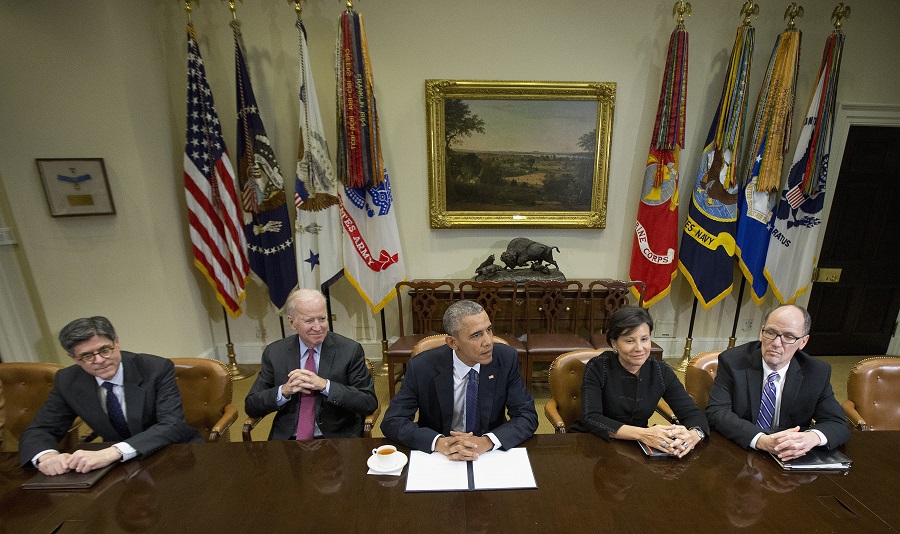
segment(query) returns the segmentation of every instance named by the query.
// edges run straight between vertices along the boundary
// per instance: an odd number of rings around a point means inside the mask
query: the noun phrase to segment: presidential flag
[[[826,197],[826,182],[840,67],[844,40],[844,34],[838,29],[827,39],[819,72],[818,83],[812,95],[786,184],[782,189],[769,240],[769,247],[764,273],[780,303],[792,303],[809,288],[813,268],[817,264],[816,249],[822,221],[820,217]]]
[[[299,114],[300,137],[295,185],[296,222],[295,227],[298,274],[301,287],[310,288],[323,288],[341,276],[343,268],[343,255],[341,241],[341,224],[337,183],[326,140],[310,64],[306,31],[302,21],[298,19],[296,23],[299,34],[300,71]]]
[[[780,186],[784,157],[789,145],[800,50],[801,32],[790,28],[778,37],[769,62],[758,100],[749,153],[750,157],[739,200],[739,217],[736,238],[739,265],[745,277],[751,284],[751,296],[756,304],[760,305],[769,286],[763,272],[765,266],[774,207],[777,200],[775,193]]]
[[[747,93],[754,39],[754,29],[748,23],[738,29],[723,87],[722,94],[707,136],[692,194],[681,243],[679,269],[691,285],[694,295],[705,310],[709,309],[732,291],[738,187],[736,175],[747,107]]]
[[[341,14],[338,47],[337,96],[338,104],[338,174],[343,184],[340,194],[341,221],[344,234],[343,245],[345,274],[374,313],[380,312],[395,295],[394,285],[406,277],[390,183],[382,157],[372,74],[362,19],[358,12],[346,11]]]
[[[251,220],[244,227],[248,246],[250,266],[255,274],[267,285],[271,302],[279,309],[283,307],[289,294],[297,285],[297,270],[283,179],[264,127],[254,94],[245,60],[246,56],[239,21],[232,20],[235,43],[238,132],[239,180],[243,209]]]
[[[247,246],[242,227],[242,218],[235,183],[234,171],[229,160],[210,88],[207,81],[193,25],[188,23],[188,70],[187,125],[184,165],[185,193],[189,216],[189,227],[195,264],[214,288],[217,298],[231,317],[236,318],[241,314],[240,304],[245,294],[245,281],[250,272],[246,251]]]
[[[680,150],[684,145],[684,123],[687,94],[688,35],[682,23],[678,25],[671,35],[667,55],[666,66],[660,96],[655,127],[643,180],[642,192],[635,227],[635,235],[629,276],[633,280],[645,281],[644,306],[650,307],[668,294],[677,271],[678,207],[678,161]]]

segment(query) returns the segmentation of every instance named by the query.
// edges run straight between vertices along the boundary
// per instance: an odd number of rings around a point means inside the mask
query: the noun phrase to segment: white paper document
[[[452,461],[439,453],[428,454],[421,451],[411,451],[406,488],[407,492],[434,491],[458,491],[504,489],[525,489],[537,487],[526,449],[517,448],[506,451],[495,450],[480,456],[477,460],[469,462]]]

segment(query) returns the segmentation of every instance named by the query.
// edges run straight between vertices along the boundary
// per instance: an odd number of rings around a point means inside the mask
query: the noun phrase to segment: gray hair
[[[446,333],[455,337],[459,332],[463,325],[464,318],[469,316],[478,315],[484,312],[484,308],[476,302],[468,300],[460,300],[450,305],[444,314],[443,319],[443,326]]]
[[[767,313],[763,319],[763,326],[764,326],[771,314],[780,308],[791,307],[795,308],[801,312],[803,316],[804,322],[804,331],[801,337],[809,334],[811,330],[811,317],[807,310],[803,307],[798,305],[792,304],[782,304],[772,309]]]
[[[76,319],[65,326],[60,332],[58,338],[60,343],[66,352],[71,354],[75,346],[96,336],[105,337],[111,341],[115,341],[117,336],[114,327],[107,318],[100,316]]]
[[[323,304],[325,303],[325,296],[319,291],[314,289],[300,288],[292,291],[288,296],[285,310],[289,316],[294,317],[297,307],[300,302],[308,302],[317,301]]]

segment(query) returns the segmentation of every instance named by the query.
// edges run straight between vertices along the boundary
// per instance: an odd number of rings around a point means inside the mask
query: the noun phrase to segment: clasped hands
[[[72,453],[49,452],[40,456],[37,461],[37,467],[42,474],[50,476],[63,474],[73,470],[80,473],[86,473],[106,466],[121,459],[122,455],[116,447],[111,446],[98,451],[78,450]]]
[[[326,379],[320,377],[311,371],[300,368],[289,371],[287,382],[281,386],[281,395],[288,398],[298,392],[305,394],[324,390],[327,383]]]
[[[771,434],[764,434],[760,436],[756,443],[756,448],[776,455],[783,461],[787,461],[801,457],[814,447],[820,445],[820,438],[818,434],[814,432],[800,431],[800,427],[798,426]]]
[[[666,452],[680,458],[687,454],[700,440],[699,434],[681,425],[656,425],[645,429],[641,437],[641,441],[647,445]]]
[[[472,432],[467,433],[454,431],[451,431],[449,437],[443,436],[438,438],[435,447],[435,451],[445,455],[449,459],[455,461],[467,461],[476,460],[479,455],[487,452],[493,449],[494,445],[493,441],[487,436],[474,436]]]

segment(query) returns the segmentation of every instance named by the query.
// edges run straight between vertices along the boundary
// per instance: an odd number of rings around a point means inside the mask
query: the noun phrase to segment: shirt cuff
[[[329,394],[330,386],[330,380],[326,380],[326,384],[324,390],[321,392],[326,396],[330,395]]]
[[[439,438],[444,437],[442,434],[438,434],[433,440],[431,446],[431,452],[435,452],[436,448],[436,443]]]
[[[120,453],[122,456],[121,463],[132,459],[138,455],[137,451],[130,445],[126,442],[120,442],[113,445]]]
[[[756,445],[758,440],[763,434],[764,433],[760,432],[752,439],[750,443],[750,447],[754,449],[757,449]]]
[[[276,403],[279,408],[289,401],[291,397],[289,396],[287,397],[283,396],[282,391],[282,386],[279,386],[277,390]]]
[[[818,446],[825,446],[827,443],[827,437],[820,431],[816,429],[810,429],[806,431],[808,432],[812,432],[818,435],[819,437],[819,442]]]
[[[494,433],[488,433],[484,435],[489,438],[493,443],[494,445],[494,449],[499,449],[501,448],[501,444],[500,440],[496,437]]]
[[[33,457],[31,461],[33,466],[37,468],[38,459],[45,454],[52,452],[54,452],[58,453],[58,451],[54,449],[48,449],[42,451],[38,453]]]

